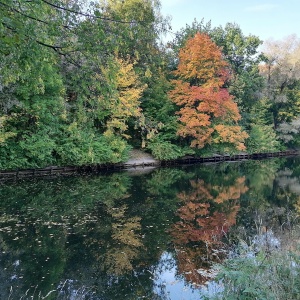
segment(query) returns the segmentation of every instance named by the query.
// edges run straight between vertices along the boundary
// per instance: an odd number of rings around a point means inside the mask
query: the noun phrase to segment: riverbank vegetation
[[[218,282],[218,289],[204,297],[206,299],[241,299],[245,300],[250,299],[299,299],[299,263],[300,259],[299,252],[299,239],[298,228],[284,233],[286,237],[281,240],[274,236],[272,231],[261,234],[249,244],[245,243],[244,241],[240,243],[238,254],[229,259],[225,260],[224,264],[220,267],[220,271],[215,280]]]
[[[262,52],[260,46],[263,42],[255,35],[244,35],[238,24],[229,23],[224,27],[212,27],[210,22],[196,21],[177,32],[172,41],[163,43],[165,33],[171,30],[168,17],[161,16],[159,0],[96,1],[88,3],[80,0],[67,1],[57,0],[15,1],[1,0],[0,5],[0,69],[0,169],[43,167],[50,165],[78,165],[104,163],[115,163],[125,161],[131,148],[143,148],[159,159],[173,159],[187,154],[202,155],[221,153],[278,151],[288,147],[296,147],[298,143],[300,105],[299,58],[300,45],[297,37],[292,36],[282,41],[266,41]]]

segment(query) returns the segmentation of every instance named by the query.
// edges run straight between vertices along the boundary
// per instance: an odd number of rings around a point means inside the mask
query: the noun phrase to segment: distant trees
[[[279,138],[289,145],[297,143],[297,135],[300,131],[300,121],[299,117],[300,111],[300,87],[299,83],[300,77],[300,40],[295,35],[291,35],[280,41],[269,40],[265,42],[263,51],[265,58],[264,63],[260,65],[260,71],[266,82],[266,86],[264,93],[269,100],[271,113],[273,118],[273,125],[279,134]]]

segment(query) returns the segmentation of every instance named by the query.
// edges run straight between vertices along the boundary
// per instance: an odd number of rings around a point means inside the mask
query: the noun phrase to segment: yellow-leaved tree
[[[141,84],[137,75],[134,69],[134,62],[130,62],[130,59],[125,60],[120,58],[115,58],[107,68],[102,68],[102,71],[110,87],[110,89],[106,95],[101,95],[98,100],[105,103],[105,107],[110,113],[110,114],[106,121],[106,128],[105,135],[109,135],[116,134],[127,138],[131,137],[125,132],[128,128],[128,120],[131,118],[139,118],[143,115],[140,106],[140,99],[146,86]]]

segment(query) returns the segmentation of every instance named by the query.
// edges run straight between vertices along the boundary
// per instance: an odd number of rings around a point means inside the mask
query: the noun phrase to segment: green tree
[[[147,82],[156,68],[162,61],[159,57],[158,36],[166,23],[159,11],[159,2],[137,0],[133,1],[112,1],[86,4],[82,1],[18,1],[4,0],[0,3],[1,9],[0,16],[2,21],[0,28],[1,55],[0,62],[2,73],[0,84],[1,89],[0,100],[0,118],[1,168],[30,167],[39,167],[51,164],[74,164],[112,162],[118,162],[126,159],[129,147],[124,137],[133,136],[133,132],[148,123],[148,117],[142,114],[141,105],[144,90],[150,85],[154,86],[155,81]],[[155,121],[155,129],[159,126],[159,121]],[[124,79],[127,75],[127,84]]]
[[[272,152],[277,151],[281,149],[281,144],[278,139],[276,132],[273,125],[273,120],[272,113],[270,109],[272,104],[269,99],[263,98],[255,103],[252,107],[249,114],[248,121],[249,122],[247,126],[249,130],[249,137],[246,142],[247,150],[252,153],[263,152]]]
[[[228,61],[232,70],[232,76],[228,84],[229,91],[235,98],[235,99],[244,118],[251,108],[259,99],[260,92],[263,86],[263,79],[259,72],[258,66],[262,59],[262,56],[258,50],[258,47],[263,43],[257,36],[251,35],[244,35],[239,25],[232,23],[227,23],[224,27],[220,26],[212,30],[211,37],[214,42],[221,48],[226,60]]]

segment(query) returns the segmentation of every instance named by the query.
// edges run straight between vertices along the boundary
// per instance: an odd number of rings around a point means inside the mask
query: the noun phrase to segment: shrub
[[[182,148],[170,142],[162,140],[156,139],[157,140],[149,141],[149,142],[147,146],[147,150],[148,148],[156,159],[163,160],[170,160],[178,158],[183,156],[187,154],[194,154],[193,150],[189,148]]]

